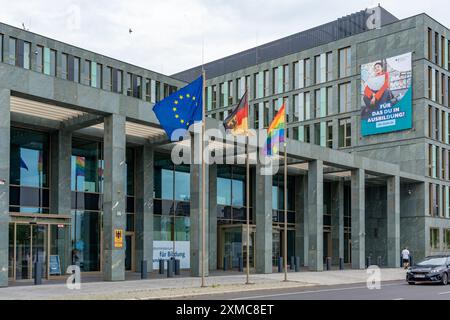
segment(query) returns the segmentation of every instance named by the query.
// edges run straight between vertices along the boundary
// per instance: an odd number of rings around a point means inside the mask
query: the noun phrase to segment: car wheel
[[[442,276],[441,284],[443,285],[447,285],[448,283],[448,274],[444,272]]]
[[[408,284],[411,285],[415,285],[415,282],[409,281]]]

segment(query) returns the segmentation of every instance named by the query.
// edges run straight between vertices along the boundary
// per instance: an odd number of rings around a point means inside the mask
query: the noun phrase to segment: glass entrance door
[[[238,269],[242,258],[243,267],[246,268],[247,246],[249,250],[249,262],[250,268],[254,268],[255,247],[254,243],[255,239],[255,227],[250,225],[250,239],[248,247],[247,244],[247,225],[235,225],[231,226],[222,226],[219,230],[220,240],[219,260],[218,264],[222,269],[225,262],[227,269]]]
[[[17,224],[16,227],[16,262],[16,274],[15,279],[19,280],[32,279],[32,271],[31,244],[32,238],[31,233],[31,229],[30,225]]]
[[[34,263],[41,262],[42,266],[42,277],[47,278],[47,269],[48,229],[47,225],[16,224],[14,237],[15,239],[15,280],[25,280],[34,278]]]
[[[131,234],[126,234],[125,239],[126,237],[125,264],[125,270],[128,271],[133,271],[134,267],[133,266],[133,255],[134,257],[133,251],[134,245],[133,240],[134,236]]]

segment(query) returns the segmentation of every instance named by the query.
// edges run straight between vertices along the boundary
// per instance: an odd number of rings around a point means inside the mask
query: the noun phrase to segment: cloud
[[[208,62],[318,25],[377,4],[374,0],[321,1],[309,0],[165,0],[131,0],[127,1],[109,0],[90,1],[86,0],[35,0],[31,1],[21,0],[10,1],[1,0],[0,21],[19,27],[24,23],[31,31],[102,54],[165,74],[172,74],[202,63],[202,46],[204,42],[204,61]],[[410,0],[408,6],[397,0],[386,0],[381,4],[399,18],[404,18],[424,11],[444,24],[449,25],[448,11],[450,7],[449,1],[439,0],[426,1]],[[134,31],[129,34],[129,27]]]

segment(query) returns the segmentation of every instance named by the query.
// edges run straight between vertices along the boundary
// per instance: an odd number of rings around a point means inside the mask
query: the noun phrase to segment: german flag
[[[246,91],[240,101],[238,105],[228,117],[224,120],[223,124],[226,130],[230,130],[231,134],[236,135],[248,135],[248,117],[249,111],[248,96],[248,92]]]

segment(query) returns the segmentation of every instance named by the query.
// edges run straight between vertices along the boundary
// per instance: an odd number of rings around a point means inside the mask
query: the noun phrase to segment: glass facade
[[[186,165],[174,165],[168,154],[155,153],[154,182],[154,240],[159,241],[189,241],[190,221],[190,167]]]
[[[246,210],[247,203],[246,194],[246,169],[242,167],[226,165],[217,165],[217,217],[219,224],[233,224],[246,223],[247,219]],[[252,213],[252,209],[250,206],[250,221],[253,222]]]
[[[35,213],[49,213],[49,172],[48,168],[49,156],[49,136],[45,133],[35,131],[16,128],[11,128],[10,177],[10,212]]]

